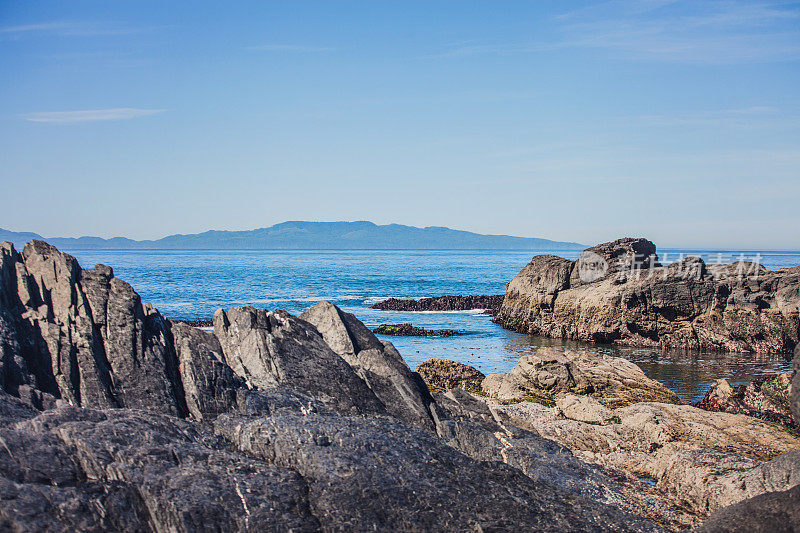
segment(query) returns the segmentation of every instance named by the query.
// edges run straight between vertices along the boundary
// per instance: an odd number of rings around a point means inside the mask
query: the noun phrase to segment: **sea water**
[[[85,269],[100,263],[112,266],[117,277],[130,283],[143,299],[172,319],[210,319],[217,308],[251,305],[262,309],[284,309],[297,315],[321,300],[328,300],[354,314],[372,329],[380,324],[408,322],[427,329],[456,329],[466,334],[452,337],[389,337],[412,369],[430,357],[450,359],[474,366],[486,373],[508,372],[520,357],[546,346],[623,356],[639,365],[647,375],[664,383],[688,402],[698,401],[716,378],[726,378],[740,384],[762,375],[785,371],[791,366],[785,357],[746,354],[686,353],[555,340],[509,332],[491,322],[491,318],[478,310],[459,312],[395,312],[369,309],[372,304],[388,297],[411,298],[445,295],[503,294],[507,284],[535,254],[551,253],[574,260],[580,253],[559,251],[308,250],[64,250],[76,256]],[[669,262],[687,255],[700,255],[708,262],[755,259],[771,270],[800,265],[800,252],[704,251],[663,250],[658,253]]]

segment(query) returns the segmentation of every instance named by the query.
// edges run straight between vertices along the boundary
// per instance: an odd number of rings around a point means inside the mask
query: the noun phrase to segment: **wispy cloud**
[[[131,27],[112,22],[64,21],[49,21],[37,23],[0,27],[0,36],[17,39],[27,35],[38,34],[47,34],[63,36],[107,36],[136,34],[154,30],[159,26],[145,27]]]
[[[107,109],[38,112],[21,115],[22,119],[32,122],[55,123],[73,123],[132,119],[161,113],[166,110],[159,109],[115,108]]]
[[[280,52],[282,51],[287,52],[306,52],[310,53],[317,52],[327,52],[337,50],[333,47],[289,44],[267,44],[265,45],[259,45],[246,47],[247,50],[257,51]]]
[[[746,1],[696,2],[673,0],[612,0],[560,15],[552,21],[561,35],[551,42],[463,43],[452,47],[440,56],[453,57],[481,54],[513,54],[539,52],[570,48],[586,48],[603,49],[628,58],[704,64],[728,64],[782,61],[800,59],[800,11],[796,3],[756,2]]]

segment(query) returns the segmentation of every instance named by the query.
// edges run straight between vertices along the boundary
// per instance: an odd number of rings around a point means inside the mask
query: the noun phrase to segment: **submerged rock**
[[[587,249],[576,262],[552,256],[535,256],[509,284],[501,307],[495,318],[498,324],[515,331],[551,337],[649,347],[773,353],[790,353],[797,344],[800,327],[800,267],[771,271],[752,263],[707,266],[700,258],[690,257],[667,266],[660,266],[652,242],[642,239],[622,239]]]

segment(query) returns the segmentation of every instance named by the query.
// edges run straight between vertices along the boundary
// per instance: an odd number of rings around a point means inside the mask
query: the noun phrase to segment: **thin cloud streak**
[[[246,50],[257,51],[279,52],[281,51],[290,52],[307,52],[311,53],[316,52],[327,52],[337,50],[333,47],[286,44],[269,44],[265,45],[247,46]]]
[[[727,2],[715,4],[696,4],[671,0],[654,0],[643,2],[614,0],[554,17],[554,22],[562,34],[561,38],[549,43],[524,42],[510,43],[460,43],[436,57],[454,57],[491,54],[502,55],[542,52],[571,48],[604,49],[632,59],[645,59],[672,62],[706,64],[732,64],[800,60],[800,12],[793,5],[752,2]]]
[[[107,22],[86,22],[64,21],[55,21],[12,26],[0,27],[0,34],[10,38],[20,38],[26,35],[42,33],[63,36],[108,36],[137,34],[162,28],[165,26],[139,27],[126,27]]]
[[[113,108],[109,109],[38,112],[21,115],[22,119],[30,122],[49,123],[59,123],[63,124],[102,121],[125,120],[137,118],[145,116],[154,115],[166,111],[162,109]]]

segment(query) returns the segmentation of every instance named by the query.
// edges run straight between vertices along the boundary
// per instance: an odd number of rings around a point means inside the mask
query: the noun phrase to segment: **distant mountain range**
[[[367,221],[347,222],[317,222],[291,221],[264,228],[246,231],[208,231],[201,233],[184,235],[180,234],[172,235],[156,240],[134,240],[122,237],[109,238],[89,237],[70,238],[58,237],[43,237],[35,233],[10,231],[0,228],[0,241],[10,241],[19,248],[32,239],[44,240],[59,248],[67,249],[505,249],[528,250],[578,250],[586,248],[581,244],[536,238],[528,238],[503,235],[486,235],[440,227],[428,227],[422,228],[397,224],[379,225]]]

